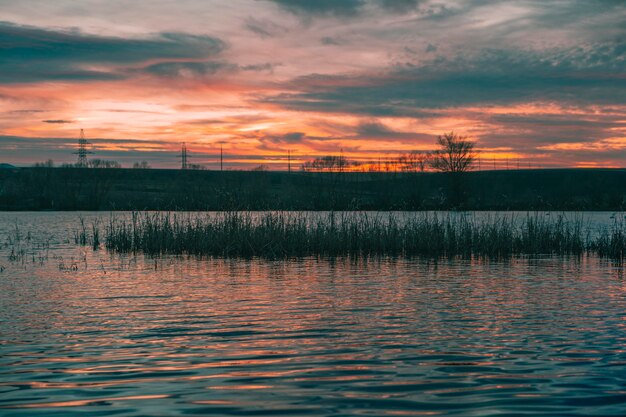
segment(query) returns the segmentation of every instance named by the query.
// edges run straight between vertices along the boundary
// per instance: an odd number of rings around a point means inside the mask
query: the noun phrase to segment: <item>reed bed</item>
[[[496,258],[523,255],[576,255],[591,254],[614,259],[623,259],[626,252],[626,225],[616,223],[613,228],[590,233],[582,219],[569,220],[562,216],[547,217],[538,215],[516,218],[510,216],[478,219],[473,216],[414,214],[400,217],[396,215],[346,212],[311,215],[283,212],[252,213],[248,212],[225,212],[209,215],[200,215],[161,213],[133,213],[131,219],[121,220],[112,218],[106,228],[103,241],[109,250],[122,253],[142,253],[153,256],[166,254],[248,258],[252,257],[281,258],[315,256],[364,256],[483,257]]]

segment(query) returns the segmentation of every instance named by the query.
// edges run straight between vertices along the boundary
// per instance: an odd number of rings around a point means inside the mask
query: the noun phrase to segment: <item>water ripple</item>
[[[626,416],[626,285],[622,267],[593,258],[567,259],[517,259],[504,262],[391,260],[360,261],[304,259],[285,262],[179,258],[152,259],[110,256],[105,251],[78,253],[72,245],[57,243],[48,256],[81,259],[79,271],[60,270],[57,262],[29,264],[8,263],[0,278],[0,416],[95,415],[143,416],[228,415],[422,416],[427,415],[585,415]]]

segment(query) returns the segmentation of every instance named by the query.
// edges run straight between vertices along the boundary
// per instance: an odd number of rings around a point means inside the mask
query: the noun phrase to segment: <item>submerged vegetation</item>
[[[505,257],[521,255],[576,255],[591,254],[621,260],[626,253],[626,224],[617,221],[612,228],[594,231],[587,227],[582,219],[567,219],[563,216],[528,215],[522,218],[511,216],[479,219],[473,216],[412,213],[404,216],[393,214],[375,214],[364,212],[337,212],[309,214],[286,212],[222,212],[205,215],[157,213],[134,213],[130,219],[120,220],[112,217],[104,234],[105,245],[110,250],[122,253],[142,253],[154,256],[165,254],[229,257],[266,257],[273,258],[317,256],[402,256],[447,257]]]

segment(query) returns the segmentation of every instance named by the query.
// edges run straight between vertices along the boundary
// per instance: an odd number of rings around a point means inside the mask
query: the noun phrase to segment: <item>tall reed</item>
[[[626,245],[626,228],[623,223],[595,234],[590,233],[581,219],[567,220],[561,215],[554,220],[536,214],[517,219],[511,216],[479,219],[473,216],[425,214],[416,213],[402,217],[392,214],[374,214],[362,212],[334,212],[316,215],[288,212],[224,212],[205,216],[174,213],[133,213],[129,221],[112,218],[106,228],[104,239],[107,249],[118,252],[138,252],[150,255],[171,254],[229,257],[269,257],[273,258],[313,256],[406,256],[451,257],[457,256],[504,257],[519,255],[578,255],[593,253],[603,257],[623,259]]]

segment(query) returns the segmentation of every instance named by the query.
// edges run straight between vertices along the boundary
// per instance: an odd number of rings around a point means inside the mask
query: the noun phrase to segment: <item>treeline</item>
[[[420,151],[416,150],[401,154],[396,157],[361,162],[348,160],[342,153],[338,156],[322,156],[306,162],[302,166],[302,170],[309,172],[340,172],[349,171],[372,172],[423,172],[430,170],[441,172],[465,172],[471,170],[478,156],[474,150],[475,143],[465,136],[451,132],[438,136],[437,141],[438,149],[431,151]]]
[[[462,173],[430,172],[319,172],[232,171],[128,169],[43,168],[0,169],[0,210],[433,210],[448,209],[471,210],[624,210],[626,206],[626,169],[512,170],[508,171],[475,171]]]
[[[122,164],[116,161],[99,159],[95,158],[87,161],[84,165],[68,163],[64,163],[59,166],[61,168],[92,168],[99,169],[103,168],[108,169],[117,169],[122,168]],[[56,167],[55,163],[51,158],[43,162],[38,162],[32,165],[35,168],[54,168]],[[149,169],[151,168],[150,164],[146,161],[142,161],[140,162],[136,162],[132,165],[134,169]]]
[[[438,136],[437,141],[438,149],[431,151],[411,151],[392,158],[386,158],[384,162],[382,160],[361,162],[349,160],[344,156],[342,151],[340,155],[330,155],[318,157],[305,162],[301,166],[301,170],[307,172],[341,172],[348,171],[371,172],[422,172],[429,170],[444,172],[465,172],[471,170],[477,157],[474,149],[475,143],[466,137],[451,132]],[[60,168],[123,168],[119,162],[99,159],[91,159],[77,164],[63,163]],[[44,162],[34,163],[33,168],[55,168],[55,162],[50,159]],[[202,165],[185,162],[182,169],[201,170],[206,168]],[[150,164],[146,161],[133,163],[133,169],[151,169]],[[269,169],[266,165],[260,165],[252,169],[252,171],[265,171]]]

